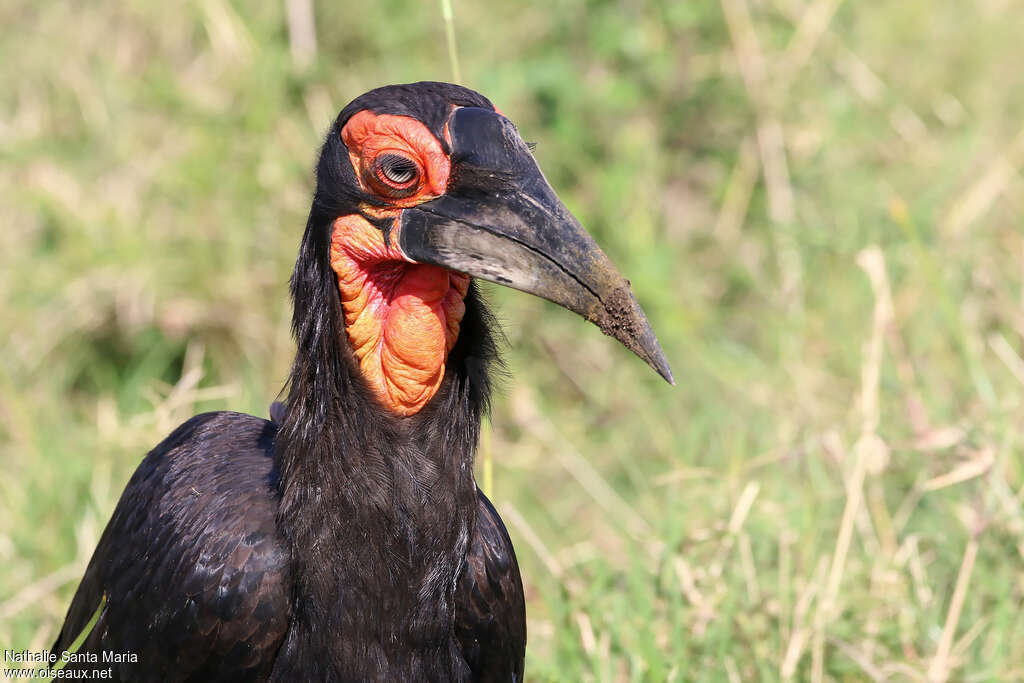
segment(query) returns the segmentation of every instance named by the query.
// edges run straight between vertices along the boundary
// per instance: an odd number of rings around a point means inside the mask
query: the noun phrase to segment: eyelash
[[[399,154],[386,152],[376,157],[372,163],[369,175],[376,190],[381,194],[392,197],[402,197],[412,195],[418,188],[422,172],[417,162],[409,157]]]

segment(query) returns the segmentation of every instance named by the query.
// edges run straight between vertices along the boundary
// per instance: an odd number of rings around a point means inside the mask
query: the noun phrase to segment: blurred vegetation
[[[529,598],[528,676],[533,680],[1024,680],[1024,426],[1024,233],[1024,50],[1024,10],[1014,1],[843,3],[833,0],[607,1],[562,0],[526,5],[455,2],[455,29],[465,83],[489,96],[521,128],[555,188],[633,282],[672,363],[679,385],[672,389],[616,344],[570,314],[519,293],[489,288],[507,332],[509,373],[492,419],[493,491],[519,553]],[[263,415],[283,383],[292,352],[286,284],[308,209],[314,154],[331,119],[350,98],[382,83],[451,78],[441,10],[436,3],[315,3],[316,45],[289,36],[286,3],[207,0],[132,3],[7,0],[0,7],[0,345],[0,647],[42,649],[52,642],[79,577],[123,486],[144,453],[195,411],[228,408]]]

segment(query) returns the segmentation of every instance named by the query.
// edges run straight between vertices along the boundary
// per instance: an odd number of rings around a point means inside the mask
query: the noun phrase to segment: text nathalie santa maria
[[[105,650],[99,653],[89,652],[78,653],[65,651],[59,654],[50,651],[14,650],[4,649],[4,663],[35,664],[42,663],[52,665],[59,663],[138,663],[138,657],[136,653]]]

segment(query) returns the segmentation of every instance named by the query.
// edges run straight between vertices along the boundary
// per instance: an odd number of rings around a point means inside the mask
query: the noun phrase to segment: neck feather
[[[490,383],[488,370],[496,356],[491,334],[492,320],[471,282],[466,289],[461,329],[445,360],[434,396],[417,412],[404,418],[387,409],[367,381],[347,328],[341,289],[331,263],[329,223],[318,228],[311,220],[292,282],[295,305],[294,329],[298,346],[285,411],[276,442],[281,498],[277,524],[291,551],[295,612],[281,662],[282,680],[373,678],[375,672],[358,668],[375,661],[388,671],[412,679],[434,678],[459,680],[465,673],[453,641],[454,589],[475,521],[476,489],[471,470],[481,419],[488,406]]]

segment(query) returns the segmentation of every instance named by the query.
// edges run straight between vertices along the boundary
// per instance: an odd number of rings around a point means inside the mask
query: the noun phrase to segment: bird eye
[[[404,190],[415,184],[420,174],[420,170],[418,164],[410,158],[398,154],[386,153],[378,156],[374,163],[375,175],[382,181],[393,189]]]

